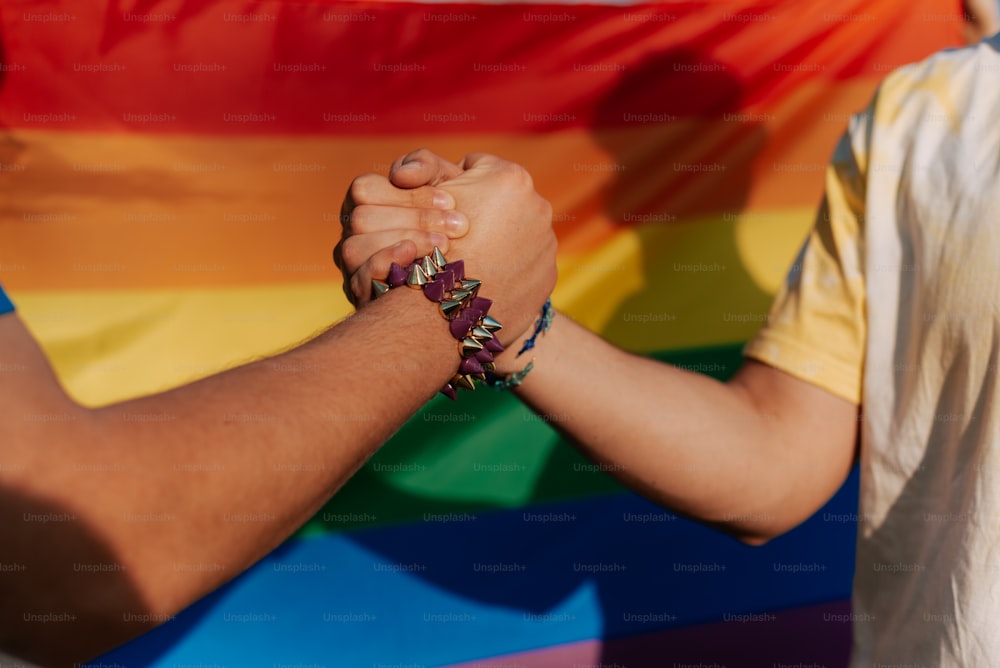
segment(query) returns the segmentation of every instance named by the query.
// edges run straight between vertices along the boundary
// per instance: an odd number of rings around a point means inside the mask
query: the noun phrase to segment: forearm
[[[312,515],[391,434],[452,376],[459,360],[457,348],[435,306],[413,290],[398,290],[306,345],[172,391],[90,411],[69,404],[53,405],[43,411],[61,418],[39,422],[31,437],[3,453],[13,476],[6,485],[20,499],[36,500],[25,507],[55,509],[71,516],[79,531],[66,531],[56,523],[20,526],[18,535],[30,534],[27,540],[3,549],[4,560],[31,565],[20,580],[22,602],[8,598],[7,605],[30,605],[32,591],[60,592],[47,600],[48,610],[73,610],[78,619],[107,614],[106,622],[119,626],[101,631],[120,640],[150,624],[121,624],[124,612],[160,622],[258,560]],[[130,584],[125,590],[106,587],[96,599],[89,583],[100,584],[101,576],[81,574],[74,564],[104,561]],[[100,543],[101,549],[92,551],[83,543]]]
[[[793,442],[784,426],[784,417],[761,401],[737,378],[727,383],[624,352],[561,315],[555,319],[551,331],[540,340],[535,367],[517,392],[522,399],[578,444],[583,451],[628,486],[652,500],[679,513],[712,524],[752,543],[779,534],[806,519],[836,490],[852,465],[849,453],[829,468],[803,443]],[[818,429],[829,416],[815,416]]]
[[[137,560],[151,557],[148,540],[188,546],[186,557],[229,561],[237,571],[259,558],[316,511],[394,431],[444,384],[458,364],[457,348],[435,306],[413,291],[399,291],[302,347],[158,396],[139,399],[96,412],[96,433],[101,443],[109,444],[112,461],[128,463],[134,513],[169,513],[177,519],[156,530],[121,517],[120,508],[108,514],[104,521],[117,523],[123,537],[121,551],[134,551]],[[154,597],[173,610],[187,601],[173,601],[185,578],[173,576],[175,583],[154,579],[161,592]],[[95,511],[116,506],[107,498],[94,503]],[[183,492],[191,486],[203,491],[193,499]],[[198,479],[174,486],[168,481],[185,477]],[[140,541],[135,532],[149,533]]]

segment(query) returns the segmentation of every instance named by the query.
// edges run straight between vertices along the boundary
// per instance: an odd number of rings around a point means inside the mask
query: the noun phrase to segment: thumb
[[[446,160],[426,149],[419,149],[396,160],[390,169],[389,176],[390,183],[399,188],[414,188],[428,185],[435,186],[460,174],[464,171],[457,165]]]

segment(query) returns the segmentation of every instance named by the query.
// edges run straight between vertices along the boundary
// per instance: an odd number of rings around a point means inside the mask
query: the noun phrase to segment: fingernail
[[[445,210],[454,208],[455,204],[454,198],[448,192],[441,190],[435,190],[433,194],[433,206],[440,209],[445,209]]]
[[[467,218],[459,212],[455,211],[449,211],[444,218],[444,226],[446,231],[451,232],[459,232],[465,229],[468,224]]]
[[[443,247],[447,245],[447,237],[439,233],[430,233],[429,239],[432,245],[439,247]]]
[[[418,160],[413,160],[413,161],[401,163],[396,169],[396,171],[417,169],[420,168],[422,163]]]

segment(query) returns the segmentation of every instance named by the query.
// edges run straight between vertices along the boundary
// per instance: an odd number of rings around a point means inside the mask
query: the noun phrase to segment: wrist
[[[555,315],[555,311],[549,298],[543,305],[536,316],[534,324],[513,341],[506,351],[495,360],[495,366],[494,377],[490,379],[490,384],[497,389],[511,389],[520,385],[534,367],[536,356],[543,345],[542,341],[552,325]]]
[[[424,299],[434,304],[434,309],[444,322],[458,353],[457,370],[440,391],[451,399],[457,398],[457,389],[475,390],[477,381],[487,381],[487,375],[495,371],[495,356],[506,350],[496,335],[502,328],[502,324],[488,314],[494,302],[478,293],[483,282],[466,274],[463,260],[447,261],[436,246],[432,254],[416,260],[406,267],[393,263],[385,280],[372,280],[373,299],[385,296],[394,288],[406,286],[411,289],[403,292],[419,292]]]
[[[533,332],[533,327],[530,327],[508,345],[504,352],[497,356],[495,360],[495,373],[498,375],[508,375],[522,370],[527,362],[531,359],[531,355],[527,354],[517,355]]]
[[[357,328],[364,329],[363,333],[354,334],[365,341],[365,354],[371,356],[371,363],[376,371],[392,370],[399,374],[401,383],[414,389],[419,384],[422,394],[425,380],[439,388],[450,379],[457,364],[456,346],[448,330],[448,323],[438,313],[437,305],[429,302],[417,291],[403,289],[394,291],[377,300],[372,300],[352,314],[342,324],[328,330],[324,336],[332,338],[341,338]],[[358,358],[357,362],[367,364],[367,359]]]

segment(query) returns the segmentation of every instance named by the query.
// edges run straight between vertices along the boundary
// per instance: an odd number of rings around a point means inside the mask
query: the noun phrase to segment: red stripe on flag
[[[111,0],[92,4],[58,0],[44,5],[22,4],[2,8],[4,79],[0,94],[0,122],[8,126],[81,131],[137,131],[147,133],[259,134],[430,134],[493,131],[531,132],[576,127],[624,127],[691,117],[712,118],[746,108],[765,109],[807,80],[882,76],[887,70],[957,42],[961,21],[954,0],[855,0],[838,4],[736,0],[690,2],[622,7],[591,5],[503,5],[315,2],[147,2],[135,9]]]

